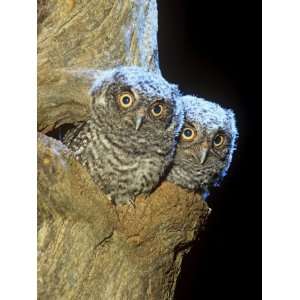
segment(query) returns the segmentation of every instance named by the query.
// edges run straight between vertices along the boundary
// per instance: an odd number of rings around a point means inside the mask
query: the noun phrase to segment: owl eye
[[[118,100],[120,107],[125,109],[129,108],[133,105],[134,101],[134,97],[131,93],[127,92],[126,93],[122,93],[124,94],[119,95]]]
[[[219,148],[224,145],[225,141],[225,139],[224,135],[218,134],[214,137],[213,144],[213,146],[217,148]]]
[[[196,134],[195,130],[189,127],[187,127],[183,129],[182,134],[181,136],[182,140],[187,141],[191,141],[195,139],[196,135]]]
[[[154,117],[157,117],[161,116],[161,115],[163,111],[163,105],[161,104],[156,104],[152,107],[151,112]]]

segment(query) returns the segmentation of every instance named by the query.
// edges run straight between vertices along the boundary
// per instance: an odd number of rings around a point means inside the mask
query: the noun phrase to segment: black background
[[[179,85],[183,93],[196,95],[216,102],[235,111],[240,136],[232,165],[227,176],[220,187],[213,190],[208,200],[209,205],[213,210],[206,231],[201,233],[199,240],[184,260],[183,269],[179,277],[176,292],[176,300],[187,299],[261,299],[261,1],[206,1],[158,0],[159,31],[158,36],[160,64],[163,75],[166,79]]]

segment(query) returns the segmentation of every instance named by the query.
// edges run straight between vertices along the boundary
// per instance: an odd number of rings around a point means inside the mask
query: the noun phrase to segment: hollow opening
[[[45,134],[50,137],[51,137],[60,141],[63,142],[63,139],[67,132],[72,129],[76,127],[76,125],[75,124],[71,124],[67,123],[69,124],[63,124],[50,131]]]

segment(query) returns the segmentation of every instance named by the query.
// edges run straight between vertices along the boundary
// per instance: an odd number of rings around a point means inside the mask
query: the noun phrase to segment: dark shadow
[[[213,210],[205,232],[202,232],[199,240],[184,260],[183,268],[178,281],[175,300],[200,299],[261,299],[261,1],[246,2],[240,1],[182,1],[178,0],[168,1],[162,0],[158,2],[159,14],[159,54],[162,73],[168,80],[177,84],[184,93],[193,94],[216,102],[235,111],[240,135],[238,143],[238,148],[228,175],[224,180],[221,187],[213,189],[207,201]]]

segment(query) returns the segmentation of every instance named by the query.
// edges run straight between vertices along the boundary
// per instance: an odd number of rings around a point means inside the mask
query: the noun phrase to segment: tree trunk
[[[146,199],[141,197],[136,200],[136,207],[128,205],[114,206],[92,181],[88,173],[73,157],[70,151],[58,141],[38,133],[38,298],[40,299],[172,299],[183,256],[190,248],[200,229],[205,222],[210,210],[198,194],[188,192],[166,181]],[[38,5],[38,130],[46,133],[63,124],[84,120],[89,115],[89,101],[88,92],[95,69],[105,69],[119,65],[137,65],[144,66],[155,72],[159,72],[156,35],[157,31],[157,17],[156,2],[152,0],[143,1],[133,0],[93,0],[39,0]]]
[[[157,31],[157,9],[155,0],[65,0],[38,0],[38,7],[38,129],[46,132],[64,123],[71,123],[85,119],[89,112],[89,100],[88,93],[94,69],[106,69],[122,65],[135,65],[142,66],[159,73],[156,35]]]

